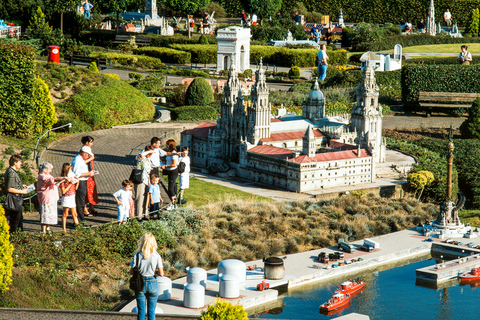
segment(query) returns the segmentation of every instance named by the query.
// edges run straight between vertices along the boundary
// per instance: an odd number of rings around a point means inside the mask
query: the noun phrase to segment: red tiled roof
[[[207,122],[202,122],[201,124],[193,129],[183,131],[182,134],[187,135],[191,135],[198,138],[204,138],[204,139],[208,138],[208,134],[210,129],[212,129],[213,130],[216,126],[216,124]]]
[[[293,132],[272,133],[269,138],[267,138],[259,139],[263,142],[283,141],[288,140],[297,140],[302,139],[305,134],[305,131],[297,131]],[[324,135],[317,129],[313,130],[315,138],[316,137],[323,137]]]
[[[316,154],[313,158],[306,155],[302,155],[290,160],[299,163],[304,163],[317,162],[330,161],[348,159],[357,158],[357,152],[353,150],[346,150],[348,151],[343,151],[323,153]],[[366,149],[361,149],[361,158],[370,156]]]
[[[282,122],[282,120],[277,118],[271,118],[270,122]]]
[[[343,143],[334,141],[336,142],[333,142],[332,142],[329,147],[333,149],[339,149],[343,151],[346,150],[356,150],[357,148],[357,146]],[[333,139],[331,140],[333,141]]]
[[[293,157],[294,153],[290,150],[282,148],[272,146],[268,145],[258,145],[248,150],[248,152],[252,152],[261,154],[268,155],[284,159],[286,159],[289,157]]]

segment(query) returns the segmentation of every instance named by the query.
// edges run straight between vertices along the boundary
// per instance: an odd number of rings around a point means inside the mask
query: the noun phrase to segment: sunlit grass
[[[480,210],[460,210],[458,214],[461,221],[465,224],[469,223],[473,227],[480,227]]]

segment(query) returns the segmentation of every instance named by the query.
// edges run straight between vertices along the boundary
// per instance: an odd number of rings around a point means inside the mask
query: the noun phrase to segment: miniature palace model
[[[261,60],[251,93],[251,102],[244,101],[239,85],[238,73],[233,63],[230,68],[221,106],[221,114],[216,124],[205,122],[193,129],[182,132],[182,146],[189,146],[193,166],[204,167],[215,165],[227,165],[235,170],[236,176],[298,192],[374,182],[375,178],[375,164],[385,161],[385,142],[382,138],[382,108],[378,103],[379,90],[376,84],[373,64],[369,63],[363,72],[362,80],[356,91],[356,103],[352,108],[351,115],[329,117],[325,115],[325,99],[316,81],[307,99],[303,103],[303,115],[284,114],[276,117],[271,116],[271,106],[268,101],[269,93]]]

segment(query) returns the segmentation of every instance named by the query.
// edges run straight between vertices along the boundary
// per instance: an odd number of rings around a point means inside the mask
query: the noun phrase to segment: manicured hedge
[[[189,40],[188,36],[180,34],[176,34],[173,36],[147,35],[147,36],[151,36],[150,46],[159,47],[168,47],[173,44],[199,44],[200,36],[192,36]],[[204,35],[207,39],[210,44],[215,44],[217,43],[215,35]]]
[[[116,65],[121,65],[132,66],[149,69],[160,69],[165,66],[160,59],[156,58],[139,55],[128,54],[105,52],[97,52],[90,55],[92,57],[104,57],[108,59],[109,64]]]
[[[461,44],[475,43],[479,43],[480,39],[474,38],[453,38],[449,36],[432,36],[425,34],[414,34],[409,36],[404,36],[400,35],[396,36],[387,36],[378,41],[359,43],[353,46],[352,51],[358,52],[367,51],[376,51],[389,50],[393,49],[396,44],[402,45],[402,47],[406,47],[424,45],[447,44],[457,44],[459,53]]]
[[[78,36],[78,40],[87,45],[101,46],[112,47],[113,45],[113,41],[115,41],[116,33],[115,31],[103,30],[89,30],[87,31],[81,31]]]
[[[175,113],[173,120],[184,121],[208,120],[217,119],[218,115],[216,109],[210,106],[184,106],[182,107],[178,107],[171,110]]]
[[[453,65],[458,64],[457,55],[453,56],[445,57],[424,57],[405,60],[403,60],[404,65],[405,64],[412,65],[412,64],[417,65]],[[480,64],[480,60],[478,59],[474,59],[469,63],[472,64]],[[460,53],[460,48],[459,51]]]
[[[145,55],[151,57],[158,58],[162,61],[166,63],[183,64],[187,64],[191,62],[191,56],[190,52],[181,51],[169,48],[151,47],[144,47],[138,48],[133,50],[133,53],[139,55]]]
[[[189,52],[191,55],[191,61],[195,63],[217,63],[217,45],[210,45],[188,44],[174,44],[169,46],[174,49]]]
[[[0,40],[0,129],[3,134],[21,137],[27,137],[32,135],[35,128],[35,121],[34,88],[36,72],[35,69],[36,58],[35,49],[31,46],[22,43],[9,40]]]
[[[418,100],[419,92],[455,92],[476,93],[480,92],[480,81],[476,81],[480,78],[480,66],[476,65],[472,66],[454,65],[405,65],[402,70],[402,76],[401,80],[402,88],[402,96],[405,111],[413,111],[418,110]]]

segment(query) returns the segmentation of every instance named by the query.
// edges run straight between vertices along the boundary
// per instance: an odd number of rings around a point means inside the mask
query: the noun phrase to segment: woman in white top
[[[175,208],[176,188],[176,181],[178,177],[178,171],[177,167],[178,161],[178,155],[176,151],[176,142],[172,139],[166,142],[167,146],[167,151],[166,164],[161,167],[162,169],[166,171],[168,179],[168,189],[167,193],[171,200],[171,205],[170,203],[166,210],[171,210]]]
[[[458,56],[458,60],[460,64],[465,65],[469,65],[472,60],[472,58],[471,53],[467,51],[467,47],[468,48],[466,45],[462,45],[461,47],[461,51],[462,51]]]
[[[143,291],[135,292],[135,296],[137,303],[137,307],[138,311],[137,315],[137,319],[144,320],[146,312],[148,315],[148,320],[155,320],[155,312],[159,290],[156,276],[158,275],[163,277],[164,275],[162,260],[157,251],[157,243],[153,234],[148,232],[143,235],[138,241],[137,248],[133,259],[131,263],[131,267],[130,274],[133,274],[133,268],[138,264],[139,269],[144,281],[144,286]]]

